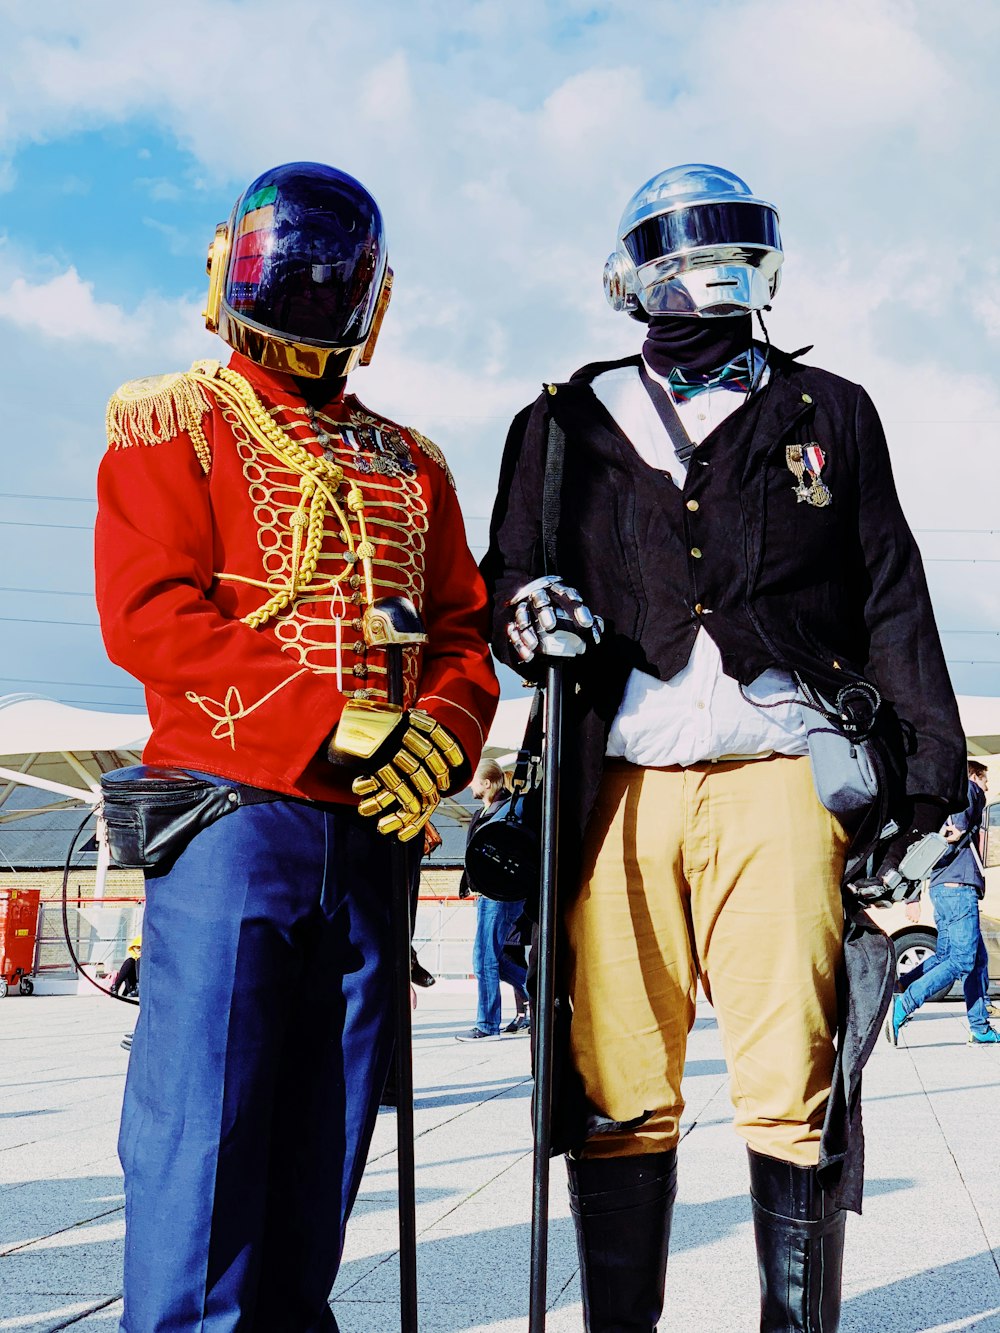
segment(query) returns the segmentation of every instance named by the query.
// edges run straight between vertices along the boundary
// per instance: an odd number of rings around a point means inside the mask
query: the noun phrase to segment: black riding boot
[[[804,1168],[748,1150],[754,1223],[761,1288],[761,1333],[837,1333],[840,1320],[842,1263],[846,1212],[833,1207],[817,1181],[817,1168]]]
[[[676,1149],[661,1153],[609,1158],[567,1160],[570,1201],[576,1228],[586,1333],[654,1333],[662,1310],[672,1212],[676,1190]]]

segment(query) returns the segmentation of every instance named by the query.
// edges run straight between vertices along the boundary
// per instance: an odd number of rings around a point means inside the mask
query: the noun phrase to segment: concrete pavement
[[[1000,1049],[969,1049],[960,1005],[928,1005],[906,1028],[898,1051],[881,1042],[866,1074],[868,1189],[864,1216],[848,1222],[843,1333],[949,1333],[953,1330],[1000,1330]],[[134,1014],[100,997],[37,997],[0,1000],[0,1330],[49,1333],[69,1327],[84,1333],[115,1333],[119,1311],[123,1208],[115,1139],[127,1055],[118,1045]],[[442,982],[422,995],[415,1021],[416,1149],[422,1333],[524,1333],[526,1322],[531,1163],[529,1053],[525,1038],[467,1044],[453,1038],[469,1025],[475,1001],[469,984]],[[702,1001],[689,1049],[679,1192],[662,1333],[754,1333],[757,1291],[744,1150],[731,1130],[727,1082],[713,1011]],[[398,1327],[396,1300],[394,1115],[381,1113],[333,1302],[343,1333],[390,1333]],[[560,1163],[553,1163],[548,1333],[578,1333],[582,1326],[575,1251]]]

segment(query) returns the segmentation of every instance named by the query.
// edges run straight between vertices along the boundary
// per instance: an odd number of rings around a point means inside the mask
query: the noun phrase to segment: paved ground
[[[843,1333],[945,1333],[952,1330],[1000,1330],[1000,1050],[968,1049],[959,1007],[931,1006],[906,1028],[907,1049],[879,1048],[866,1075],[869,1181],[865,1215],[849,1222]],[[11,997],[0,1003],[0,1330],[115,1332],[119,1306],[123,1192],[113,1142],[127,1056],[117,1043],[130,1015],[101,997]],[[523,1038],[474,1046],[453,1040],[468,1023],[472,994],[456,982],[422,994],[415,1028],[421,1333],[521,1333],[525,1328],[530,1168],[528,1049]],[[725,1073],[713,1013],[702,1003],[689,1051],[685,1136],[663,1333],[754,1333],[756,1282],[743,1150],[731,1130]],[[391,1333],[396,1323],[393,1115],[381,1114],[334,1299],[343,1333]],[[549,1333],[579,1333],[581,1320],[574,1246],[558,1162],[554,1164]]]

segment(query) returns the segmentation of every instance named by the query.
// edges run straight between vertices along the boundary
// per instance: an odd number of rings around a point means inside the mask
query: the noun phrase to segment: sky
[[[878,0],[648,0],[580,1],[196,0],[144,4],[0,1],[0,450],[0,642],[0,694],[21,691],[122,710],[142,706],[137,684],[105,659],[93,601],[91,529],[106,400],[120,382],[227,352],[202,324],[207,243],[241,191],[263,169],[291,159],[326,161],[360,178],[382,204],[396,286],[375,359],[350,385],[366,403],[436,439],[453,467],[473,549],[482,554],[506,426],[547,380],[565,378],[580,365],[637,351],[642,327],[605,305],[601,275],[624,203],[641,183],[666,166],[698,160],[728,166],[779,209],[786,260],[768,330],[787,351],[814,344],[806,360],[866,385],[885,422],[899,490],[922,552],[957,692],[1000,694],[1000,253],[997,246],[1000,188],[994,163],[1000,6]]]

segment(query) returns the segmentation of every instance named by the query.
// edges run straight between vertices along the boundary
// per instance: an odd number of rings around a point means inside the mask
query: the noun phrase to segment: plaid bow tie
[[[687,374],[679,368],[673,368],[667,376],[670,389],[676,401],[684,402],[696,397],[699,393],[722,388],[745,393],[751,388],[752,380],[748,354],[743,353],[720,370],[707,375]]]

